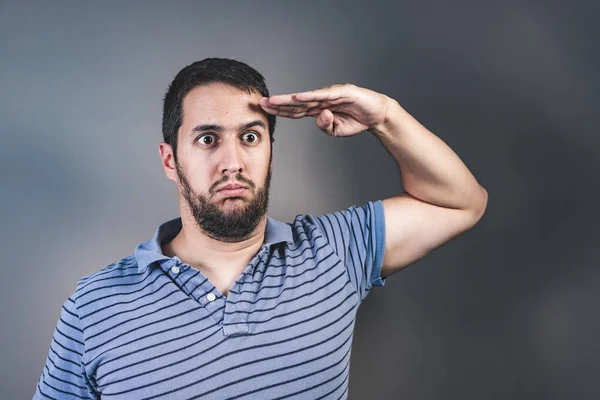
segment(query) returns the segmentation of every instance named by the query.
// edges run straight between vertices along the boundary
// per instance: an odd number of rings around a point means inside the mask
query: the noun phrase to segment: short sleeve
[[[51,342],[49,353],[35,392],[34,399],[97,399],[100,397],[95,394],[85,373],[83,362],[84,346],[84,336],[74,301],[70,297],[62,306],[61,314]]]
[[[358,293],[362,302],[373,286],[383,286],[386,279],[381,277],[381,273],[385,244],[385,224],[382,201],[368,203],[361,207],[354,206],[342,211],[321,215],[315,218],[318,226],[331,247],[346,266],[351,281]]]

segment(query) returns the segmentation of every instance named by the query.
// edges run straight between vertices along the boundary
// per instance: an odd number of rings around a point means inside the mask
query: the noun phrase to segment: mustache
[[[246,178],[240,173],[238,172],[235,177],[235,179],[231,179],[231,175],[226,175],[221,178],[211,185],[209,192],[212,196],[216,192],[216,188],[225,183],[231,180],[234,182],[238,181],[237,182],[246,184],[250,189],[254,190],[256,186],[250,179]]]

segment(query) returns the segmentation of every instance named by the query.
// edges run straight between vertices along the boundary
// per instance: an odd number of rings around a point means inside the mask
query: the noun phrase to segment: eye
[[[257,133],[253,132],[248,132],[242,135],[242,140],[248,143],[252,144],[258,142],[259,138],[259,136]]]
[[[200,143],[202,145],[209,146],[213,145],[216,141],[216,139],[215,135],[211,134],[206,134],[199,137],[198,137],[196,141]]]

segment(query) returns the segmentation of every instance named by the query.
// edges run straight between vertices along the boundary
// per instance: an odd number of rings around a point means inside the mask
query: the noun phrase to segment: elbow
[[[472,209],[471,208],[474,221],[473,224],[474,225],[482,218],[486,210],[488,201],[488,192],[484,188],[480,186],[479,194],[476,197],[478,198],[474,202]]]

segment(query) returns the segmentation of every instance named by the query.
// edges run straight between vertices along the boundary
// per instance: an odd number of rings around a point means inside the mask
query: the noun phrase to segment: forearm
[[[387,114],[385,121],[370,129],[394,158],[400,167],[402,182],[405,191],[412,196],[426,202],[448,208],[470,210],[483,212],[487,201],[487,192],[480,186],[475,178],[453,150],[439,138],[428,130],[409,114],[394,100],[390,98]]]

